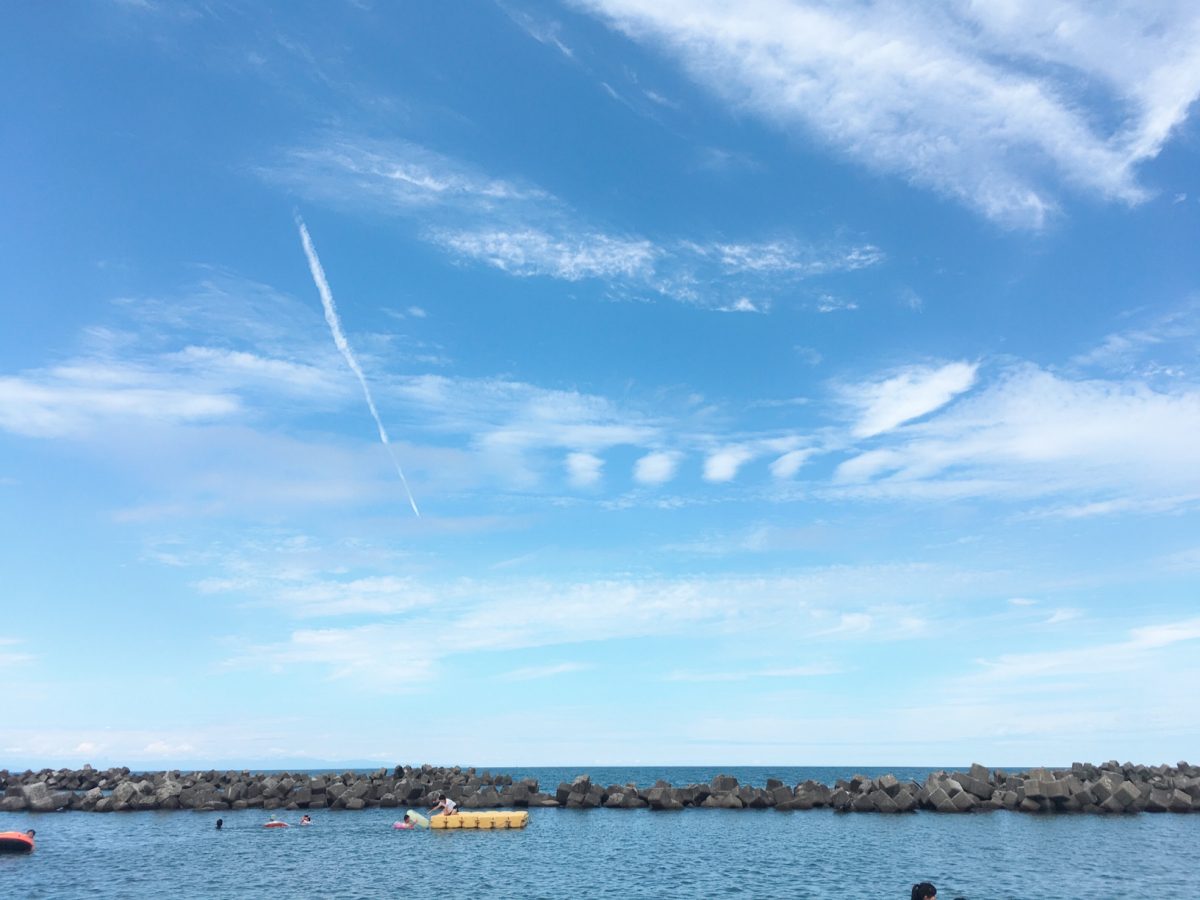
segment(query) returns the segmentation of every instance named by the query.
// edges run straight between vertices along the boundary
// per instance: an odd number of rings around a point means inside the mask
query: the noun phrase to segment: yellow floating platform
[[[453,815],[437,815],[430,818],[429,824],[432,829],[517,829],[526,827],[529,819],[528,811],[464,811]]]

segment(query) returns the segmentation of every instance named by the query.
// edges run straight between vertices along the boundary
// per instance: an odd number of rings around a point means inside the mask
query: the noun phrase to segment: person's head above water
[[[220,830],[223,826],[223,818],[217,818],[215,825],[216,829]]]
[[[27,829],[26,834],[31,838],[32,838],[36,835],[36,831],[33,829]]]
[[[937,897],[937,890],[935,886],[928,882],[921,882],[912,886],[911,900],[930,900]]]

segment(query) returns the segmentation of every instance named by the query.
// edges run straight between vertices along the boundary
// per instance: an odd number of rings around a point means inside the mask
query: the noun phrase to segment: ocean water
[[[144,897],[494,897],[498,898],[665,897],[908,898],[911,883],[926,879],[938,885],[940,897],[1082,900],[1124,897],[1200,898],[1200,870],[1192,863],[1200,838],[1200,816],[1163,814],[1131,817],[1035,816],[1000,812],[959,816],[840,814],[821,809],[801,812],[698,810],[679,811],[533,809],[529,828],[517,831],[394,831],[391,826],[403,810],[377,809],[354,812],[315,810],[312,828],[263,829],[264,811],[191,812],[0,814],[0,830],[37,828],[39,845],[30,856],[0,856],[0,898]],[[698,779],[671,768],[612,779],[650,785],[660,776],[676,784]],[[527,770],[551,789],[551,772],[576,775],[580,770]],[[276,811],[285,821],[297,821],[300,812]],[[219,814],[226,826],[219,832],[213,826]]]

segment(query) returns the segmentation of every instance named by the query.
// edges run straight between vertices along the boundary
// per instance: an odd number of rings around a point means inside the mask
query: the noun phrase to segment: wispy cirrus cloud
[[[1193,300],[1163,311],[1132,316],[1133,321],[1127,328],[1109,333],[1098,345],[1073,357],[1071,363],[1086,368],[1098,368],[1106,372],[1155,378],[1164,376],[1179,377],[1196,374],[1195,361],[1200,350],[1200,302]]]
[[[23,643],[20,639],[9,637],[0,637],[0,668],[21,665],[33,661],[35,657],[29,653],[19,649]]]
[[[564,42],[562,24],[554,20],[537,16],[526,10],[517,8],[509,4],[501,2],[499,6],[517,26],[537,42],[555,49],[569,60],[575,60],[575,51]]]
[[[715,0],[574,0],[635,40],[660,48],[723,101],[790,132],[800,132],[873,169],[899,175],[951,197],[1008,226],[1039,228],[1057,205],[1056,184],[1061,181],[1108,199],[1131,203],[1147,196],[1135,177],[1136,164],[1157,154],[1200,92],[1200,14],[1188,3],[1134,5],[1064,2],[1049,6],[1023,1],[1001,5],[962,1],[921,10],[888,0],[839,7],[791,0],[756,0],[733,7]]]
[[[78,351],[60,362],[40,368],[0,375],[0,429],[32,437],[82,439],[127,428],[220,425],[250,420],[262,397],[287,397],[291,403],[312,407],[337,405],[345,395],[346,382],[331,365],[331,356],[314,339],[319,321],[298,302],[267,287],[226,273],[207,270],[199,281],[180,290],[172,299],[123,297],[113,302],[111,311],[119,322],[85,328]]]
[[[1114,503],[1112,512],[1128,508],[1127,503],[1175,506],[1200,492],[1200,472],[1194,464],[1193,435],[1200,433],[1200,388],[1186,384],[1173,385],[1170,390],[1157,390],[1140,381],[1073,380],[1029,364],[1016,364],[1003,371],[996,380],[925,421],[897,428],[884,436],[880,446],[852,456],[839,465],[834,483],[847,494],[882,497],[999,496],[1026,500],[1036,497],[1086,497],[1085,504]]]
[[[410,222],[415,236],[462,263],[481,264],[518,278],[544,277],[572,282],[599,281],[608,287],[729,312],[763,312],[771,307],[773,299],[800,281],[856,271],[883,263],[884,253],[866,240],[806,240],[787,234],[760,240],[697,239],[693,236],[651,236],[596,224],[554,195],[519,179],[492,177],[459,160],[403,140],[388,141],[328,132],[304,145],[286,150],[273,164],[258,168],[262,178],[318,204],[359,212],[395,216]]]
[[[433,605],[437,600],[428,590],[409,579],[392,575],[381,575],[345,580],[333,580],[323,579],[298,583],[292,586],[280,585],[269,598],[270,602],[298,617],[363,614],[390,615]]]
[[[0,377],[0,428],[23,436],[49,438],[83,436],[101,428],[109,428],[132,422],[162,422],[179,423],[213,421],[229,418],[242,410],[238,398],[229,394],[162,385],[161,380],[146,373],[138,373],[122,365],[110,369],[94,365],[86,375],[80,371],[33,370],[14,377]]]
[[[740,490],[767,492],[777,503],[797,498],[926,499],[975,496],[1022,501],[1021,518],[1065,518],[1160,514],[1200,503],[1200,486],[1189,448],[1200,429],[1200,391],[1186,377],[1086,379],[1017,362],[914,364],[869,375],[856,384],[825,382],[826,404],[768,401],[784,426],[758,430],[735,411],[666,403],[649,393],[616,399],[576,389],[551,389],[510,378],[396,374],[389,345],[366,334],[358,345],[376,352],[377,394],[403,426],[419,481],[437,494],[498,490],[577,491],[608,503],[597,491],[624,492],[620,504],[704,502],[694,481],[678,497],[664,498],[644,489],[673,482],[689,463],[708,486],[740,482]],[[0,429],[27,437],[92,442],[104,456],[137,467],[159,492],[113,513],[123,522],[211,515],[252,505],[365,504],[390,493],[372,449],[292,427],[296,414],[352,410],[357,397],[314,308],[259,285],[208,274],[200,285],[182,292],[178,300],[121,301],[113,307],[121,322],[87,330],[79,354],[44,368],[0,375]],[[1191,320],[1183,316],[1135,328],[1187,345]],[[822,423],[821,407],[835,414]]]
[[[861,438],[874,436],[939,409],[958,395],[970,389],[975,380],[977,364],[956,362],[937,367],[927,366],[914,366],[908,367],[884,379],[847,387],[843,391],[844,400],[859,410],[859,418],[851,430],[854,436]]]
[[[523,681],[540,680],[589,670],[594,667],[586,663],[570,662],[551,665],[524,667],[507,672],[499,676],[503,681]]]
[[[753,679],[801,679],[841,674],[846,670],[840,664],[828,663],[813,663],[807,665],[773,668],[763,668],[740,671],[717,671],[677,670],[670,673],[664,678],[668,681],[687,682],[738,682]]]
[[[378,212],[425,213],[438,208],[461,211],[494,212],[522,202],[554,199],[536,188],[510,180],[492,178],[462,162],[415,143],[399,140],[382,141],[362,136],[350,137],[327,132],[320,140],[287,149],[275,164],[258,168],[259,175],[267,181],[325,205],[357,211],[367,208]]]
[[[512,275],[523,276],[547,276],[568,281],[621,278],[647,281],[652,276],[656,261],[664,252],[648,240],[625,238],[599,233],[551,234],[535,227],[518,230],[497,230],[459,231],[435,230],[430,233],[434,242],[456,256],[481,262]]]
[[[687,247],[699,256],[714,259],[725,272],[762,274],[783,273],[810,276],[868,268],[882,262],[885,256],[880,249],[868,244],[842,248],[820,248],[791,240],[770,240],[750,243],[729,243],[715,242],[708,244],[688,243]]]
[[[729,634],[779,635],[805,633],[816,643],[835,648],[861,641],[872,643],[909,640],[925,632],[919,597],[938,579],[949,579],[974,591],[989,590],[995,579],[976,574],[909,566],[825,567],[777,577],[620,578],[566,582],[532,579],[465,580],[424,586],[420,593],[434,599],[430,606],[394,611],[369,624],[298,629],[279,642],[247,644],[229,660],[233,666],[265,666],[284,670],[297,665],[319,665],[334,678],[351,678],[379,690],[401,690],[453,668],[455,656],[662,636]],[[797,665],[792,654],[776,665],[757,665],[751,677],[785,679],[837,674],[844,666],[831,658]],[[326,608],[329,617],[353,613],[335,600]],[[772,652],[783,653],[789,645],[781,642]],[[290,607],[292,615],[307,615],[307,611]],[[261,591],[263,584],[238,591]]]
[[[1060,648],[1050,652],[1004,654],[994,658],[978,660],[982,670],[968,680],[981,682],[1026,681],[1040,682],[1047,678],[1074,677],[1137,670],[1146,667],[1153,655],[1177,644],[1200,641],[1200,617],[1132,628],[1125,639],[1097,645]]]
[[[810,458],[818,452],[815,447],[798,450],[791,450],[776,458],[770,465],[771,474],[780,479],[788,479],[794,477]]]
[[[656,441],[663,433],[665,420],[615,404],[604,396],[569,390],[555,390],[504,378],[458,378],[447,376],[427,375],[392,379],[391,394],[419,410],[426,430],[473,435],[474,445],[498,450],[514,450],[558,448],[581,452],[593,452],[625,444],[637,445]]]

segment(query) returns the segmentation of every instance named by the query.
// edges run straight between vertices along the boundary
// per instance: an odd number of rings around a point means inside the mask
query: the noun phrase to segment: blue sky
[[[0,765],[362,761],[485,764],[1062,764],[1077,759],[1173,762],[1195,751],[1200,630],[1200,254],[1200,16],[1192,3],[815,4],[753,0],[731,9],[710,0],[298,4],[268,12],[251,3],[123,1],[13,8],[1,39],[3,168],[0,172],[0,593],[0,673],[5,679]]]

